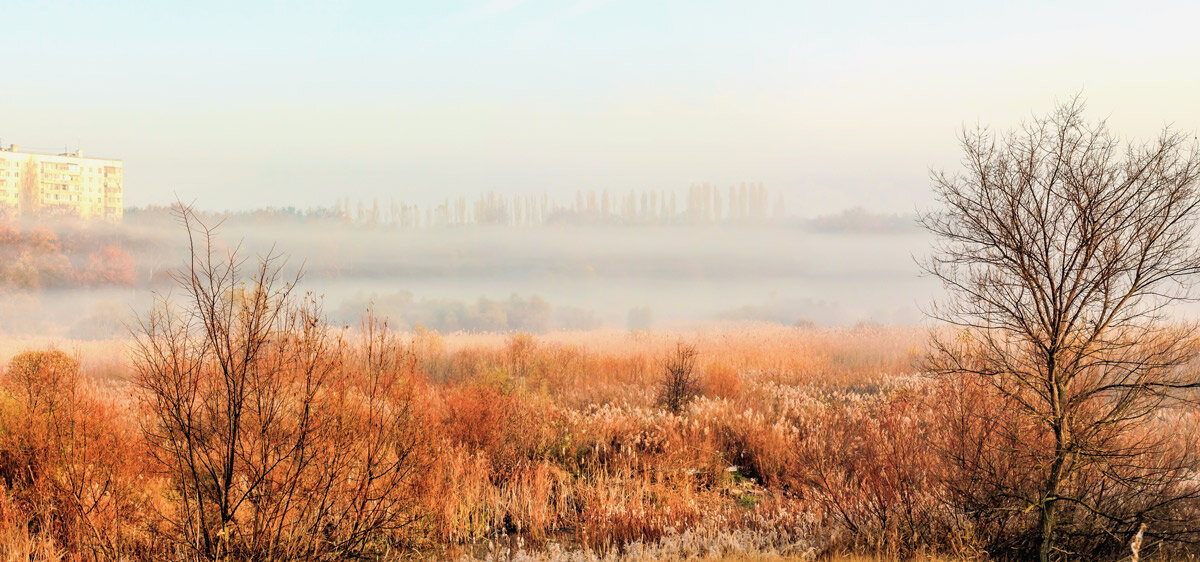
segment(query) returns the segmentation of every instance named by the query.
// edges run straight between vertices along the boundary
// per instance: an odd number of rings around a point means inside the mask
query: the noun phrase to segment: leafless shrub
[[[678,342],[675,351],[663,362],[664,377],[660,383],[657,401],[659,405],[676,414],[681,413],[686,407],[701,391],[701,382],[699,377],[695,374],[694,369],[698,353],[694,345]]]
[[[385,550],[416,517],[410,488],[423,442],[413,404],[413,364],[381,326],[369,318],[361,344],[353,346],[325,325],[317,299],[295,294],[295,278],[284,279],[279,255],[269,255],[257,261],[246,276],[247,261],[234,249],[219,257],[213,228],[199,221],[189,207],[177,211],[189,236],[191,263],[175,277],[185,297],[181,305],[165,299],[141,322],[135,349],[136,387],[140,390],[146,417],[144,429],[152,453],[176,490],[170,510],[163,514],[184,552],[191,558],[298,559],[324,556],[351,557]]]

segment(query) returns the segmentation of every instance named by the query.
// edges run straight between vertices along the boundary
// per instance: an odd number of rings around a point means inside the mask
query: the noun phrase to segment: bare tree
[[[997,135],[984,128],[963,133],[964,170],[960,174],[933,173],[933,185],[943,209],[921,216],[922,224],[937,237],[933,254],[922,266],[942,282],[950,295],[931,314],[959,328],[956,338],[937,337],[929,365],[934,372],[982,381],[1011,412],[972,412],[993,417],[974,427],[997,438],[975,436],[974,465],[980,475],[998,475],[997,459],[1010,461],[1006,471],[1025,480],[1014,485],[993,484],[995,508],[1036,515],[1035,546],[1040,560],[1049,560],[1065,549],[1057,539],[1098,534],[1127,544],[1143,521],[1148,524],[1146,538],[1192,540],[1198,537],[1195,513],[1183,518],[1179,511],[1200,492],[1191,477],[1196,455],[1180,451],[1180,440],[1168,429],[1181,404],[1200,383],[1196,371],[1183,367],[1195,354],[1195,326],[1167,319],[1172,304],[1192,299],[1191,284],[1200,267],[1196,236],[1200,167],[1195,146],[1167,128],[1154,142],[1126,145],[1103,124],[1084,121],[1082,101],[1076,99],[1008,134]]]
[[[189,207],[177,211],[189,236],[191,262],[175,277],[186,298],[180,306],[164,298],[140,324],[135,351],[136,379],[147,414],[144,429],[152,451],[176,489],[174,509],[164,516],[193,558],[289,559],[356,556],[384,543],[417,518],[411,488],[421,449],[411,376],[412,364],[376,321],[368,321],[362,344],[354,348],[325,324],[316,298],[295,293],[295,278],[283,278],[281,258],[273,253],[261,259],[244,275],[247,262],[236,247],[221,256],[213,227],[204,224]]]
[[[659,405],[675,413],[680,413],[700,391],[700,381],[694,370],[697,353],[694,345],[678,342],[675,351],[663,362],[664,377],[660,383],[658,398]]]

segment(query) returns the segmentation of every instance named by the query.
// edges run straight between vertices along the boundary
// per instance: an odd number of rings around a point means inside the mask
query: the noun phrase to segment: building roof
[[[0,153],[24,154],[29,155],[87,159],[120,162],[124,162],[120,159],[90,156],[84,156],[82,150],[77,150],[73,152],[60,153],[40,152],[20,149],[20,145],[12,144],[6,147],[0,146]]]

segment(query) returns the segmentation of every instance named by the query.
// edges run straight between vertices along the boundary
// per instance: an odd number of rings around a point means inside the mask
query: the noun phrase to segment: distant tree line
[[[473,225],[536,226],[561,223],[578,224],[672,225],[684,224],[763,223],[784,217],[784,204],[781,196],[777,196],[773,205],[764,185],[743,183],[725,190],[709,184],[691,185],[685,197],[679,198],[676,193],[662,190],[631,190],[622,193],[606,190],[577,191],[573,200],[565,202],[555,200],[548,196],[519,195],[507,196],[492,191],[471,199],[465,196],[446,199],[436,206],[423,208],[418,205],[394,200],[385,205],[376,198],[369,203],[343,198],[336,202],[332,210],[320,212],[350,223],[408,228],[439,227]]]
[[[334,221],[362,226],[410,229],[487,225],[528,227],[555,224],[612,225],[647,225],[765,224],[785,219],[785,206],[781,194],[772,198],[762,183],[741,183],[724,189],[710,184],[692,185],[683,197],[670,190],[631,190],[622,192],[606,190],[577,190],[573,199],[562,201],[546,195],[505,195],[490,191],[473,198],[462,196],[448,198],[431,207],[394,199],[385,202],[376,197],[369,201],[340,198],[330,207],[268,207],[252,210],[197,214],[263,220]],[[154,216],[170,218],[171,206],[151,206],[125,210],[132,219]]]
[[[199,216],[211,219],[249,220],[258,223],[334,223],[358,227],[406,230],[476,226],[535,227],[551,225],[619,226],[786,225],[823,233],[915,231],[917,224],[915,215],[869,211],[860,206],[808,218],[787,215],[782,194],[771,195],[762,184],[742,184],[723,189],[709,184],[692,185],[684,197],[667,190],[632,190],[625,192],[605,190],[577,191],[573,198],[564,202],[545,195],[506,195],[488,191],[475,197],[457,196],[430,207],[393,199],[385,203],[376,197],[369,201],[341,198],[332,205],[315,207],[274,206],[234,211],[193,211]],[[149,205],[144,207],[129,207],[124,211],[127,219],[136,223],[158,222],[165,226],[172,221],[172,206]]]

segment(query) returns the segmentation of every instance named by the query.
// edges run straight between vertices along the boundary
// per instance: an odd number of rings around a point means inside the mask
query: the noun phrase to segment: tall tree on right
[[[935,337],[928,368],[963,388],[981,389],[1005,408],[967,410],[960,422],[957,447],[949,447],[951,464],[965,477],[959,491],[970,509],[1028,517],[1023,551],[1044,561],[1079,552],[1080,545],[1122,547],[1145,523],[1149,540],[1200,540],[1196,449],[1172,427],[1193,415],[1200,374],[1187,364],[1196,356],[1196,325],[1170,317],[1182,302],[1194,300],[1192,285],[1200,268],[1196,226],[1200,211],[1200,159],[1193,141],[1167,128],[1154,141],[1138,144],[1122,142],[1103,123],[1084,120],[1082,100],[1076,98],[1008,133],[996,134],[983,127],[962,134],[963,168],[959,173],[934,172],[933,185],[940,207],[920,218],[936,240],[931,256],[921,264],[927,273],[942,281],[948,296],[932,308],[931,315],[957,328]]]

